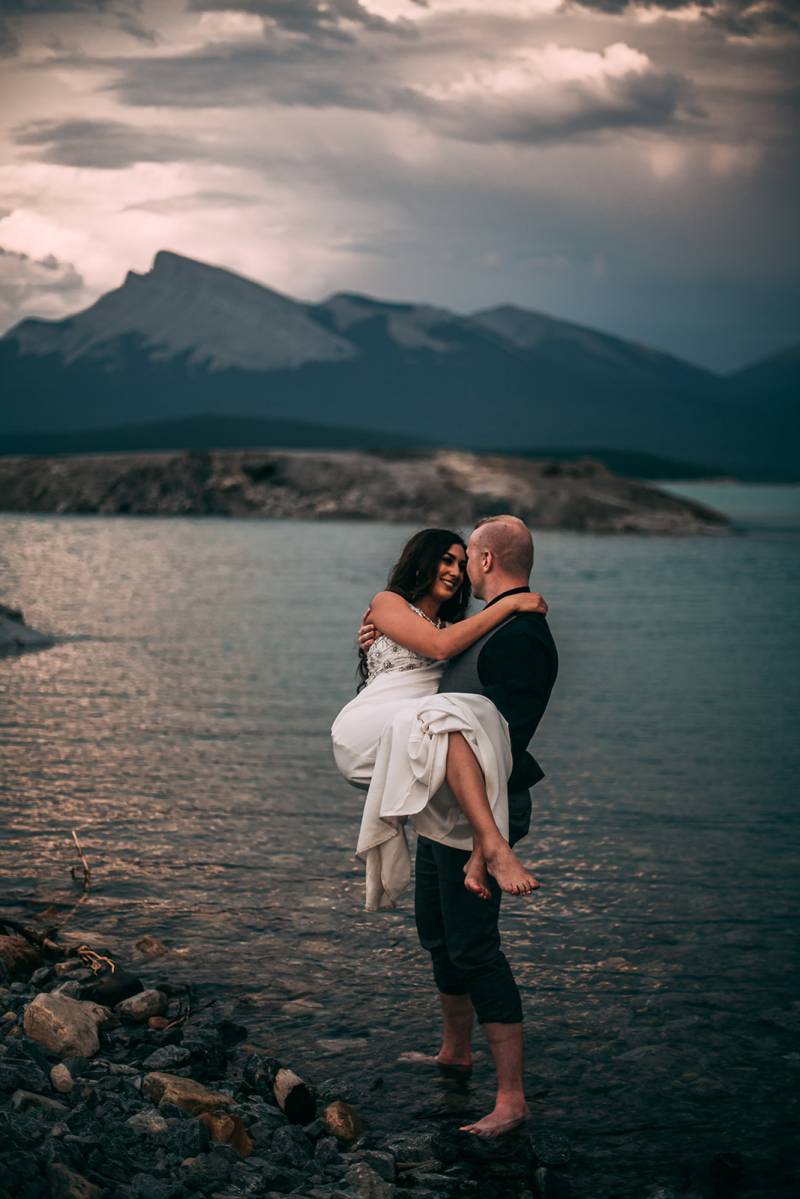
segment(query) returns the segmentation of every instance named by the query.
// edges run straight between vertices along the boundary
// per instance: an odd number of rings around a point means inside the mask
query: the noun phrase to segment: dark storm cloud
[[[384,112],[411,107],[418,103],[409,88],[393,83],[387,72],[386,60],[367,52],[357,43],[312,42],[287,35],[278,35],[264,43],[216,43],[188,53],[170,56],[83,60],[60,59],[61,65],[91,65],[118,70],[117,80],[108,88],[117,93],[125,104],[138,107],[236,107],[270,103],[317,108],[338,107]]]
[[[538,144],[562,138],[583,137],[609,129],[670,127],[685,117],[702,117],[689,82],[679,73],[663,70],[648,61],[626,73],[605,73],[601,81],[570,80],[545,86],[532,77],[529,84],[507,95],[478,88],[468,95],[438,93],[413,84],[420,48],[386,57],[373,53],[374,45],[318,43],[278,34],[266,43],[219,43],[179,56],[108,61],[120,73],[111,87],[128,106],[201,107],[234,107],[267,103],[291,107],[338,108],[414,116],[428,128],[447,137],[473,143],[501,142]]]
[[[686,7],[691,3],[702,9],[704,18],[727,33],[746,38],[761,34],[800,31],[800,8],[796,0],[761,0],[760,4],[749,0],[648,0],[640,5],[624,0],[568,0],[564,8],[582,8],[612,15],[619,15],[637,7],[674,12]]]
[[[114,120],[73,120],[60,121],[32,121],[17,127],[12,131],[16,144],[40,148],[35,158],[43,162],[94,169],[122,169],[139,162],[161,162],[184,161],[205,157],[201,144],[197,139],[187,140],[165,132],[140,129]]]
[[[158,39],[156,32],[145,26],[142,20],[142,0],[0,0],[0,11],[3,19],[0,28],[0,54],[5,44],[10,44],[12,48],[5,53],[16,53],[22,42],[22,36],[27,18],[52,15],[101,16],[107,19],[111,26],[145,43],[154,44]]]
[[[598,134],[606,130],[661,128],[675,125],[683,116],[698,118],[706,115],[692,98],[693,90],[687,80],[676,74],[652,69],[644,73],[631,72],[620,77],[607,79],[601,90],[577,82],[568,87],[563,104],[553,112],[539,111],[538,97],[523,97],[494,104],[479,97],[470,104],[433,107],[428,115],[441,132],[465,141],[480,143],[508,142],[534,145]]]
[[[291,33],[317,38],[324,37],[339,40],[352,40],[347,27],[354,26],[366,29],[406,33],[412,28],[408,21],[392,22],[370,11],[357,0],[189,0],[188,9],[199,12],[236,12],[261,17],[265,23],[265,33],[273,26]]]
[[[21,42],[19,37],[14,30],[6,21],[0,20],[0,58],[10,57],[16,54],[20,48]]]

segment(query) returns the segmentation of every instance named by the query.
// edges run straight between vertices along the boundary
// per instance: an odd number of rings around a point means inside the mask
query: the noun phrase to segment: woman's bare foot
[[[491,898],[491,893],[488,886],[488,877],[485,860],[480,849],[476,847],[464,867],[465,880],[464,884],[466,888],[482,899],[487,900]]]
[[[529,894],[541,884],[525,869],[507,842],[501,841],[497,848],[486,854],[486,865],[488,872],[495,878],[502,891],[513,894]]]
[[[485,1138],[491,1138],[503,1135],[521,1126],[528,1120],[530,1113],[526,1103],[521,1106],[498,1103],[493,1111],[473,1124],[462,1126],[460,1130]]]

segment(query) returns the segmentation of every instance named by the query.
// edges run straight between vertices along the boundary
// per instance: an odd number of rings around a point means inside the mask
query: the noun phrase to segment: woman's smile
[[[458,592],[463,582],[466,566],[466,557],[461,546],[454,545],[443,556],[437,574],[433,590],[434,597],[441,600],[448,599]]]

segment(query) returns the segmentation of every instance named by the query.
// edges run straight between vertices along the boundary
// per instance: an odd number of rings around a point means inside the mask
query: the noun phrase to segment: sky
[[[729,371],[800,340],[800,154],[800,3],[796,0],[659,0],[644,4],[613,0],[86,0],[0,0],[0,332],[28,315],[59,318],[81,309],[168,249],[233,270],[301,300],[319,300],[338,290],[433,303],[465,313],[508,302],[630,338],[718,371]]]

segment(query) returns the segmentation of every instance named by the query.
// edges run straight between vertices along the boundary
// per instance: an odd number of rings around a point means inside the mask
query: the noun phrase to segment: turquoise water
[[[732,482],[708,482],[704,483],[675,481],[677,482],[656,484],[663,489],[713,507],[729,516],[738,528],[748,531],[778,529],[800,529],[800,485],[744,485]]]
[[[1,516],[0,598],[22,606],[30,623],[63,637],[55,649],[0,663],[2,906],[27,916],[49,905],[72,903],[70,829],[77,829],[93,871],[92,896],[71,923],[73,933],[131,960],[133,939],[147,931],[167,942],[173,953],[144,972],[195,981],[202,996],[235,996],[252,1037],[316,1080],[336,1075],[368,1090],[358,1099],[376,1126],[423,1125],[480,1114],[491,1097],[491,1074],[485,1061],[467,1092],[453,1094],[438,1079],[411,1079],[391,1063],[404,1048],[434,1046],[437,1020],[427,963],[416,942],[410,896],[394,913],[364,914],[361,869],[352,857],[362,800],[334,772],[326,730],[355,687],[353,640],[359,614],[411,530],[395,526],[177,519]],[[505,904],[504,939],[523,991],[528,1031],[528,1083],[538,1125],[566,1134],[576,1145],[575,1179],[593,1197],[636,1194],[724,1151],[744,1154],[743,1196],[784,1193],[796,1071],[797,963],[791,952],[797,917],[800,539],[792,523],[797,489],[769,516],[753,490],[714,485],[714,494],[746,531],[730,537],[667,539],[544,533],[538,536],[535,584],[547,597],[562,662],[559,682],[534,746],[548,777],[534,792],[535,823],[524,853],[543,885],[533,900]]]

